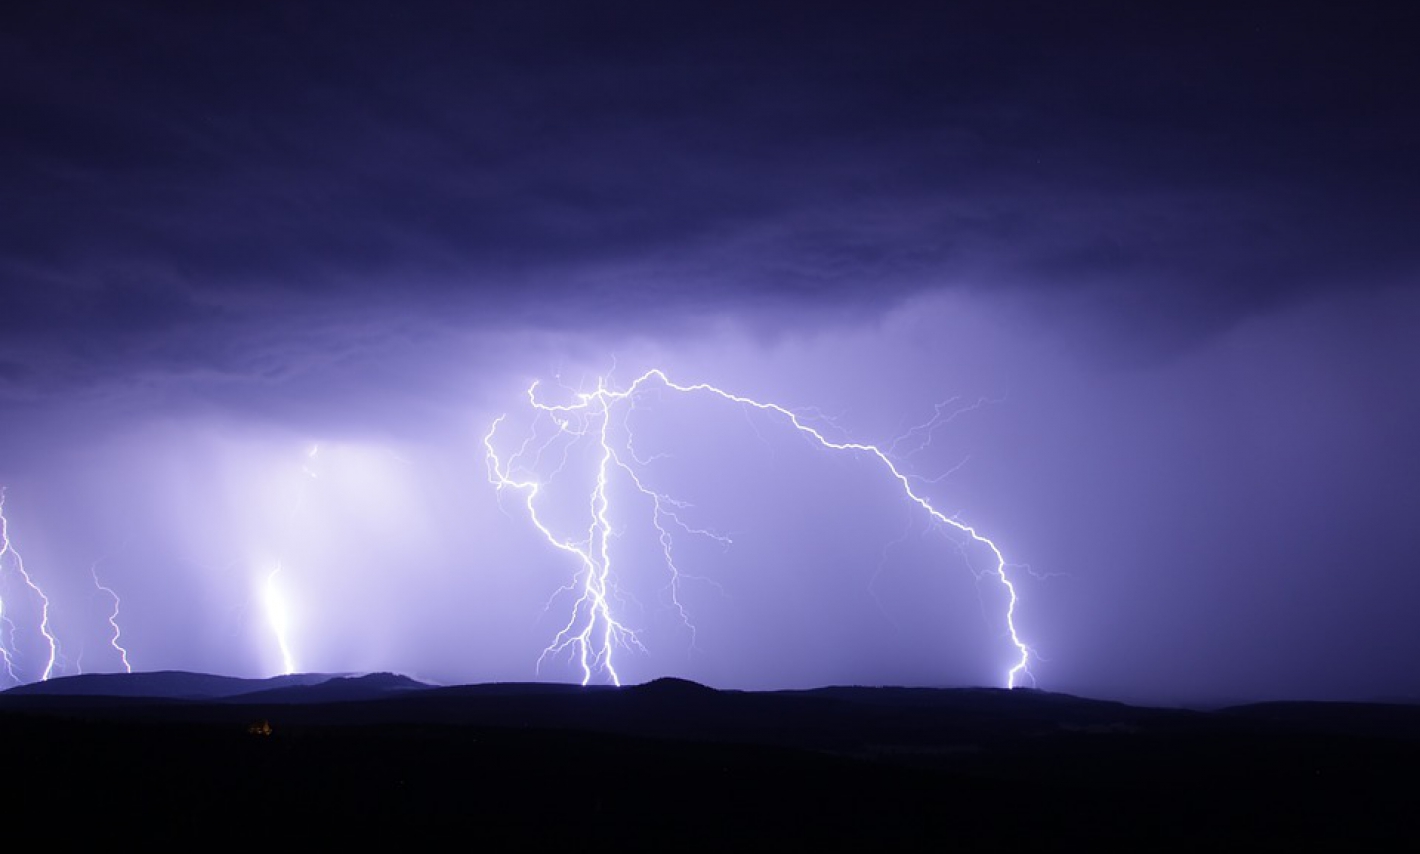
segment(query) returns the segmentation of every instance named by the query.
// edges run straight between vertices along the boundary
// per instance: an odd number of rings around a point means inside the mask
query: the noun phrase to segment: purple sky
[[[900,463],[934,505],[993,538],[1017,569],[1018,624],[1041,688],[1166,703],[1285,697],[1362,698],[1418,695],[1420,432],[1419,64],[1414,21],[1327,4],[1232,4],[1211,12],[1120,4],[898,4],[892,12],[838,4],[281,3],[189,9],[184,4],[27,4],[0,11],[0,473],[11,540],[50,599],[65,673],[118,668],[93,570],[123,597],[122,635],[135,666],[265,675],[283,666],[263,603],[263,583],[279,561],[293,657],[303,670],[394,669],[442,682],[580,678],[565,656],[535,662],[566,621],[575,561],[540,540],[519,499],[489,484],[481,439],[500,413],[527,427],[531,381],[591,391],[603,374],[624,385],[646,369],[832,417],[832,437],[887,444],[947,400],[987,403],[953,419]],[[840,683],[1000,684],[1012,657],[999,585],[972,577],[982,560],[906,502],[870,460],[815,450],[776,419],[710,399],[650,394],[630,417],[649,484],[691,504],[687,521],[735,541],[677,540],[694,639],[666,602],[666,573],[632,492],[616,493],[619,613],[647,647],[617,658],[627,681],[675,674],[730,688]],[[32,679],[40,650],[35,603],[4,563],[0,588],[20,676]],[[568,536],[586,521],[588,462],[575,454],[545,506]]]

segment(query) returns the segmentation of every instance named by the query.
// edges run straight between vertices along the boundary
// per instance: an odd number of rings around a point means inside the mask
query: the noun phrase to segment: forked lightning
[[[708,383],[684,385],[673,382],[659,368],[645,372],[623,390],[611,389],[600,379],[595,391],[575,393],[575,402],[560,405],[541,401],[536,382],[527,391],[530,406],[557,426],[556,437],[587,438],[596,443],[596,477],[588,498],[589,523],[584,537],[569,539],[555,534],[539,512],[539,498],[545,482],[531,473],[553,440],[535,444],[536,434],[526,437],[515,452],[504,459],[495,445],[495,437],[506,416],[496,419],[483,439],[490,481],[500,492],[507,489],[523,492],[529,520],[552,546],[573,556],[581,567],[575,579],[566,589],[578,594],[570,617],[541,657],[570,653],[580,665],[583,685],[599,677],[620,685],[614,654],[618,649],[643,648],[634,631],[616,617],[612,606],[614,589],[610,481],[616,472],[627,474],[633,487],[652,501],[653,523],[659,533],[675,606],[689,625],[678,595],[682,575],[673,558],[671,525],[692,533],[729,541],[709,532],[688,527],[675,512],[685,505],[646,487],[632,465],[647,462],[637,457],[629,439],[614,443],[612,425],[618,405],[633,406],[637,395],[653,384],[686,395],[705,394],[776,416],[824,449],[870,457],[900,486],[904,498],[921,508],[931,519],[956,531],[989,550],[994,559],[993,573],[1009,597],[1004,621],[1017,658],[1004,677],[1008,687],[1015,687],[1022,678],[1030,679],[1031,648],[1020,638],[1015,621],[1018,594],[999,546],[975,528],[945,514],[914,489],[911,480],[900,469],[888,452],[873,444],[832,441],[790,409],[731,393]]]

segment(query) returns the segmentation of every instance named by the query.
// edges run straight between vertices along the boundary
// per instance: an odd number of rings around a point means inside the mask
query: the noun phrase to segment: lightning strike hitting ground
[[[41,617],[38,630],[48,647],[48,652],[40,677],[40,681],[47,681],[52,675],[58,658],[59,648],[57,641],[49,626],[50,600],[27,572],[22,556],[14,548],[9,537],[8,527],[9,523],[4,511],[5,489],[0,487],[0,573],[4,572],[6,564],[5,557],[11,558],[8,562],[20,579],[38,598],[41,604]],[[21,681],[15,669],[14,648],[15,625],[4,613],[4,603],[0,600],[0,627],[5,629],[6,639],[0,639],[0,655],[8,677],[17,682]]]
[[[263,590],[263,604],[269,625],[277,641],[282,660],[282,675],[289,675],[296,672],[296,666],[288,638],[289,621],[288,610],[280,589],[276,582],[277,576],[282,572],[282,566],[279,562],[266,578]]]
[[[262,601],[268,624],[276,640],[282,659],[282,675],[294,674],[297,669],[289,634],[290,626],[290,610],[278,580],[284,569],[284,563],[279,559],[273,569],[267,574],[262,589]],[[291,524],[295,525],[304,506],[309,482],[317,477],[312,465],[319,451],[319,445],[313,445],[306,455],[307,462],[303,463],[301,471],[302,477],[290,518]]]
[[[629,427],[624,444],[610,441],[615,406],[625,403],[629,414],[638,393],[652,382],[681,394],[704,394],[779,417],[821,448],[873,458],[899,484],[904,498],[921,508],[930,518],[989,550],[994,559],[992,574],[1009,596],[1004,621],[1018,659],[1005,675],[1006,686],[1014,688],[1022,677],[1033,680],[1028,669],[1032,653],[1015,626],[1017,592],[1002,552],[994,542],[969,525],[942,513],[914,489],[912,479],[897,467],[888,451],[867,443],[833,441],[801,420],[801,415],[781,406],[733,394],[710,384],[679,385],[656,368],[641,375],[623,390],[609,389],[601,378],[594,393],[576,392],[573,404],[550,404],[538,400],[536,381],[527,390],[529,403],[539,416],[548,416],[558,429],[552,438],[535,445],[535,429],[505,461],[496,450],[493,440],[506,415],[495,419],[484,439],[490,482],[501,492],[505,489],[522,491],[530,521],[551,545],[575,557],[581,568],[574,579],[562,592],[578,593],[570,618],[538,660],[568,652],[580,663],[583,685],[598,677],[620,685],[614,659],[617,649],[644,648],[634,632],[614,616],[612,605],[614,588],[608,484],[615,471],[627,474],[633,487],[652,500],[653,518],[671,580],[672,601],[688,626],[690,622],[677,594],[683,575],[673,559],[670,525],[729,544],[728,539],[685,525],[674,512],[684,504],[646,487],[629,462],[645,465],[632,448]],[[538,498],[544,486],[566,463],[568,446],[563,447],[562,461],[547,478],[534,475],[544,453],[560,437],[588,438],[597,443],[596,477],[589,498],[589,520],[585,536],[571,539],[556,535],[539,514]],[[908,431],[920,443],[930,442],[934,421]]]
[[[111,597],[113,601],[113,608],[108,618],[108,622],[112,630],[112,634],[109,641],[110,645],[119,655],[126,673],[133,673],[126,648],[120,644],[121,630],[118,621],[121,605],[121,600],[115,591],[101,583],[97,573],[97,561],[91,568],[91,573],[96,588]]]

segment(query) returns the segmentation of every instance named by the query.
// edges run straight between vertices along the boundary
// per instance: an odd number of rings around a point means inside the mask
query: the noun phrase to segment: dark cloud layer
[[[414,304],[475,323],[493,306],[525,322],[560,324],[634,316],[789,305],[792,311],[889,304],[898,296],[942,285],[1073,294],[1173,341],[1303,293],[1391,284],[1415,272],[1409,227],[1417,218],[1417,62],[1402,20],[1325,5],[1240,4],[1209,11],[1163,11],[1124,4],[1007,7],[714,4],[242,4],[196,9],[175,4],[55,5],[11,7],[6,13],[1,242],[9,358],[88,335],[113,348],[189,326],[222,329],[258,320]]]

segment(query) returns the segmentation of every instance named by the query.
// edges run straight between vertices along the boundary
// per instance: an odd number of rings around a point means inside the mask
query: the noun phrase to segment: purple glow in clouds
[[[1420,86],[1420,52],[1405,8],[1243,2],[1212,10],[1152,4],[848,4],[806,12],[795,4],[339,3],[5,5],[0,34],[6,124],[0,174],[0,458],[11,544],[0,556],[0,685],[102,667],[167,670],[255,675],[392,670],[442,684],[543,680],[637,683],[672,675],[727,689],[1031,684],[1076,694],[1162,704],[1418,698],[1420,460],[1420,252],[1410,224],[1420,220]],[[609,352],[633,367],[598,386]],[[528,382],[561,373],[575,391]]]

